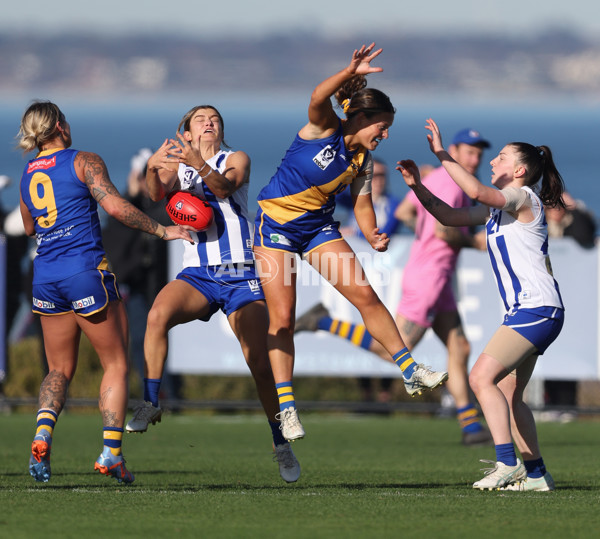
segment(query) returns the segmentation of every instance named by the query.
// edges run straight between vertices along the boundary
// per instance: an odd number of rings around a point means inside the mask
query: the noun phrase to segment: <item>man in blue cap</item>
[[[421,341],[427,329],[431,328],[448,350],[448,377],[447,388],[454,401],[464,444],[470,446],[492,443],[489,431],[481,425],[477,409],[471,397],[468,381],[468,361],[471,347],[465,336],[453,288],[453,279],[461,247],[472,247],[485,250],[485,233],[473,234],[467,228],[445,227],[426,211],[411,190],[397,207],[394,216],[417,232],[403,275],[401,300],[397,309],[396,322],[407,347],[411,350]],[[325,307],[319,303],[296,320],[296,332],[324,330],[347,339],[354,344],[390,360],[386,351],[359,325],[349,324],[350,330],[340,335],[338,328],[348,326],[331,319]],[[448,150],[451,156],[471,174],[476,175],[485,149],[491,146],[477,130],[464,129],[456,133]],[[472,202],[455,183],[441,165],[425,176],[422,181],[432,193],[453,207],[472,206]]]

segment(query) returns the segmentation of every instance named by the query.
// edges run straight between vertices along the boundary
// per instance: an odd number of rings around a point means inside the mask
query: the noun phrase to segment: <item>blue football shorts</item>
[[[326,243],[343,239],[339,229],[339,222],[334,221],[329,215],[327,221],[314,225],[304,222],[302,226],[290,223],[281,225],[267,215],[259,208],[256,215],[254,239],[254,244],[269,249],[281,250],[299,254],[307,253]]]
[[[59,281],[48,283],[34,284],[32,289],[33,301],[32,311],[42,315],[56,315],[74,311],[77,315],[89,316],[103,310],[110,301],[121,299],[115,275],[110,271],[98,269],[92,269],[74,275]]]
[[[539,307],[530,309],[520,309],[510,314],[506,314],[504,318],[503,325],[510,327],[534,345],[541,356],[553,341],[557,338],[561,331],[564,323],[564,310],[556,307]]]
[[[177,275],[176,279],[184,281],[190,284],[200,292],[209,302],[209,313],[200,320],[208,321],[216,311],[221,310],[228,316],[242,307],[254,301],[264,300],[264,295],[253,261],[242,263],[234,263],[217,266],[186,267]]]

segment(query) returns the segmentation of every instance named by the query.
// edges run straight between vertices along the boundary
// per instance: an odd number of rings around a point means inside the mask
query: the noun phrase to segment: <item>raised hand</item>
[[[427,135],[427,139],[429,143],[430,149],[436,156],[438,152],[445,151],[442,142],[441,134],[438,126],[433,119],[430,118],[426,120],[426,124],[428,124],[424,127],[432,133]]]
[[[153,155],[149,159],[147,165],[149,169],[157,170],[164,169],[174,172],[178,171],[179,162],[180,162],[178,157],[172,154],[172,143],[168,138],[163,143]]]
[[[198,170],[206,163],[202,157],[200,149],[193,146],[190,141],[185,140],[185,139],[181,133],[177,133],[178,140],[172,139],[170,140],[172,147],[168,154],[174,157],[178,157],[180,163],[181,162]]]
[[[373,52],[372,52],[375,45],[374,41],[368,46],[363,45],[360,49],[354,51],[351,61],[348,67],[349,71],[358,75],[364,75],[376,72],[382,72],[384,68],[378,67],[374,67],[370,65],[371,61],[381,53],[383,49],[379,49]]]
[[[420,175],[419,168],[413,160],[408,159],[406,160],[401,160],[397,162],[396,170],[400,171],[404,179],[407,186],[411,188],[420,183]]]

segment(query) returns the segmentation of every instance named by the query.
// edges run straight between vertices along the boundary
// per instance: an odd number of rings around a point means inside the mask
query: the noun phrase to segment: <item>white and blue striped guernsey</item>
[[[200,232],[190,232],[196,244],[184,241],[183,267],[214,266],[225,264],[251,262],[253,259],[251,229],[248,220],[247,202],[249,184],[245,183],[229,197],[223,199],[214,195],[200,177],[197,170],[180,163],[178,173],[182,190],[192,191],[211,205],[214,215],[213,223],[207,230]],[[206,161],[212,168],[220,172],[226,171],[226,163],[229,156],[235,152],[222,150]]]
[[[533,221],[526,223],[518,222],[508,211],[492,208],[490,217],[486,224],[488,252],[501,297],[507,312],[511,313],[520,308],[553,307],[564,308],[558,285],[553,276],[548,251],[548,230],[542,203],[538,196],[529,187],[523,187],[531,201],[531,206],[534,216]]]

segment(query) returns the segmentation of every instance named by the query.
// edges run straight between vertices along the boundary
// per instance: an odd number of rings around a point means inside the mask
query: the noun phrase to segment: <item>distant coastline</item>
[[[180,37],[137,35],[126,36],[62,35],[58,38],[37,36],[30,34],[5,34],[0,41],[0,96],[63,96],[103,101],[109,99],[147,99],[198,93],[286,96],[301,93],[335,69],[343,67],[349,52],[356,46],[356,38],[332,39],[299,33],[254,39],[237,37],[206,40]],[[535,35],[502,37],[496,36],[442,36],[426,34],[397,36],[389,34],[378,36],[378,45],[385,48],[381,61],[384,72],[376,76],[377,85],[396,95],[484,100],[533,100],[542,98],[597,99],[600,94],[600,41],[582,37],[574,32],[548,29]]]

